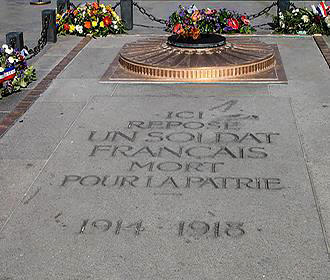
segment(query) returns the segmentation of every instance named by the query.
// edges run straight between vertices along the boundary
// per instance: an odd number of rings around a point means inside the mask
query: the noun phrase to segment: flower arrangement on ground
[[[35,71],[32,66],[28,67],[26,60],[26,55],[27,57],[28,53],[24,48],[20,53],[18,50],[12,48],[5,44],[0,48],[0,99],[2,97],[18,91],[22,88],[26,88],[32,81],[36,80],[36,76]]]
[[[95,37],[104,37],[110,34],[117,34],[124,33],[125,29],[121,19],[111,7],[110,5],[106,6],[98,1],[91,3],[86,3],[82,6],[78,5],[77,7],[71,4],[73,8],[71,8],[62,14],[57,14],[57,23],[58,33],[63,35],[72,34],[70,35],[86,36],[88,33]]]
[[[313,4],[311,7],[313,9],[292,7],[288,10],[283,13],[279,13],[279,16],[274,17],[274,23],[278,27],[274,30],[279,33],[292,34],[306,34],[310,35],[317,34],[330,35],[330,6],[327,6],[325,2],[321,2],[316,8]]]
[[[244,15],[224,9],[217,10],[208,8],[200,10],[194,5],[186,8],[180,5],[178,10],[170,16],[166,23],[166,30],[180,36],[188,38],[199,39],[201,34],[208,34],[217,33],[224,34],[238,33],[249,34],[253,32],[254,28],[250,25],[250,21]]]

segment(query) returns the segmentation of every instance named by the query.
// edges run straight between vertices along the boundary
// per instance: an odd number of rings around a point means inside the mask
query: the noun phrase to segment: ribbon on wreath
[[[13,79],[16,75],[16,70],[14,66],[7,68],[2,72],[0,72],[0,84],[4,83],[5,81]]]

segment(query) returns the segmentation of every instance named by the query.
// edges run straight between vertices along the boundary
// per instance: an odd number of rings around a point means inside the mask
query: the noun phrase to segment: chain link
[[[24,46],[24,49],[28,50],[29,56],[27,59],[28,60],[32,58],[38,54],[46,45],[48,40],[47,39],[47,33],[49,26],[50,21],[50,17],[48,16],[46,16],[44,21],[41,33],[41,37],[39,38],[37,46],[36,46],[32,49],[30,49],[26,46]]]
[[[296,5],[292,2],[290,2],[290,7],[294,9],[298,9]]]
[[[277,2],[273,2],[271,5],[265,8],[259,12],[255,14],[249,15],[248,14],[247,19],[254,19],[269,13],[270,10],[275,6],[277,6]]]
[[[136,8],[137,7],[141,14],[145,15],[146,16],[152,21],[153,21],[157,22],[161,24],[166,24],[166,20],[162,19],[159,19],[154,16],[146,11],[146,9],[140,6],[139,5],[137,2],[133,2],[133,4]]]
[[[118,2],[116,2],[114,6],[111,8],[114,10],[120,5],[120,1]]]

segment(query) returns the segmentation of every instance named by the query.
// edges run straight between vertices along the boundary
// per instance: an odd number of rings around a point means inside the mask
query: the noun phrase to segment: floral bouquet
[[[279,13],[279,16],[274,17],[274,22],[276,26],[277,24],[276,32],[288,34],[307,34],[311,35],[316,34],[330,35],[330,6],[327,6],[325,2],[321,2],[316,8],[313,4],[311,7],[311,10],[307,8],[299,8],[293,7],[287,11],[283,13]]]
[[[166,23],[166,30],[183,37],[188,38],[199,39],[201,34],[220,33],[239,33],[248,34],[253,32],[254,30],[246,16],[224,9],[217,10],[208,8],[200,10],[194,5],[187,8],[180,5],[178,11],[174,12],[169,18]]]
[[[0,49],[0,97],[19,91],[22,88],[27,88],[28,84],[37,79],[36,78],[35,69],[31,66],[29,67],[27,66],[26,57],[29,53],[24,49],[20,52],[4,44]]]
[[[97,36],[104,37],[110,34],[115,34],[124,33],[124,27],[122,22],[120,18],[113,9],[109,6],[105,6],[104,4],[100,4],[99,0],[92,3],[87,3],[81,6],[78,6],[66,11],[62,14],[57,14],[57,21],[58,33],[64,35],[69,34],[81,36],[87,36],[85,35],[90,34],[95,37]]]

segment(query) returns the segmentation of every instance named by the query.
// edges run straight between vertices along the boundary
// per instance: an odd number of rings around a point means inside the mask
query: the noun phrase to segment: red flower
[[[237,20],[237,19],[232,18],[228,20],[228,25],[231,27],[236,30],[239,28],[239,24]]]
[[[322,18],[318,15],[314,16],[314,18],[316,23],[320,23],[321,19]]]
[[[109,26],[112,22],[111,18],[109,16],[105,16],[107,17],[104,17],[103,21],[105,26]]]
[[[182,32],[182,25],[178,23],[178,24],[175,25],[173,29],[173,32],[177,34],[183,33]]]
[[[241,19],[245,25],[249,25],[250,23],[250,21],[245,17],[247,16],[242,16]]]
[[[69,24],[64,24],[64,28],[67,32],[70,28]]]
[[[91,22],[88,21],[84,23],[84,27],[88,29],[91,28]]]
[[[96,8],[96,11],[99,7],[98,3],[94,2],[92,3],[94,4],[92,4],[95,10]]]

